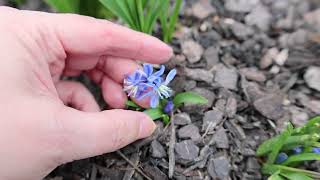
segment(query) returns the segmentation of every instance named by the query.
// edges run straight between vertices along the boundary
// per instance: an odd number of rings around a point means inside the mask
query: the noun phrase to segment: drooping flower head
[[[280,164],[288,159],[288,155],[286,153],[282,152],[280,153],[279,153],[275,161],[277,164]]]
[[[143,71],[138,70],[124,80],[124,89],[126,93],[130,96],[138,99],[139,100],[148,97],[150,98],[150,106],[155,109],[159,103],[159,99],[169,98],[172,94],[172,89],[168,85],[174,78],[176,74],[176,70],[174,69],[169,72],[165,79],[163,77],[165,70],[165,66],[162,65],[158,71],[154,72],[152,64],[143,64]]]
[[[298,154],[302,153],[303,149],[303,147],[299,146],[296,147],[292,149],[293,154]]]
[[[317,154],[320,154],[320,147],[315,147],[312,149],[312,153],[313,152]]]

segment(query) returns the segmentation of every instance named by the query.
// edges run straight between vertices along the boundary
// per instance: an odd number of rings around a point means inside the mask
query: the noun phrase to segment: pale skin
[[[166,62],[172,56],[172,49],[161,41],[155,38],[106,21],[82,16],[66,14],[53,14],[29,11],[22,11],[6,7],[0,7],[0,101],[0,179],[9,180],[31,180],[43,178],[55,168],[63,163],[94,156],[114,151],[134,141],[151,135],[155,128],[154,122],[144,113],[122,110],[127,99],[121,84],[125,75],[139,68],[137,60],[158,64]],[[60,80],[62,76],[77,76],[81,73],[84,73],[101,87],[104,99],[115,110],[100,111],[99,107],[91,94],[81,83],[64,81]],[[73,108],[66,106],[71,104]],[[145,105],[145,101],[140,104]]]

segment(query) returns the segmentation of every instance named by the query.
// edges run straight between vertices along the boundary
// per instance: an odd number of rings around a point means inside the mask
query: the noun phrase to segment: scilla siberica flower
[[[144,64],[143,66],[143,70],[144,71],[140,70],[135,71],[132,75],[127,76],[124,81],[124,91],[127,92],[128,96],[130,96],[139,100],[144,99],[142,98],[150,97],[150,107],[155,108],[157,107],[159,103],[159,99],[169,98],[172,94],[172,90],[168,85],[173,79],[174,78],[176,74],[176,70],[174,69],[169,72],[164,81],[162,77],[166,68],[162,65],[160,68],[160,70],[153,73],[153,69],[152,65],[148,64]]]
[[[312,153],[313,152],[317,154],[320,154],[320,147],[315,147],[312,149]]]

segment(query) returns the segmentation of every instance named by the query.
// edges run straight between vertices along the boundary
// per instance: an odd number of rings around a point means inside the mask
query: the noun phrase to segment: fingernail
[[[150,119],[147,115],[143,115],[143,116],[140,121],[140,127],[139,134],[139,138],[145,138],[149,136],[153,133],[156,128],[156,126],[152,119]]]

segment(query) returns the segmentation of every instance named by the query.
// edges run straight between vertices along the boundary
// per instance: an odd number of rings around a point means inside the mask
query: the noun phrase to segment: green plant
[[[124,91],[132,98],[136,100],[141,100],[147,98],[146,100],[150,102],[149,103],[150,109],[143,108],[136,104],[132,101],[127,101],[127,107],[137,111],[142,111],[149,115],[153,120],[159,119],[163,120],[166,125],[169,122],[175,110],[185,103],[192,104],[205,104],[209,101],[203,97],[193,93],[189,92],[179,93],[172,97],[173,93],[172,89],[167,85],[173,80],[177,73],[176,69],[169,70],[169,74],[165,75],[165,66],[161,65],[159,70],[156,72],[151,64],[143,64],[143,70],[137,70],[132,74],[127,76],[124,80]]]
[[[110,18],[113,16],[111,12],[103,6],[102,6],[100,2],[96,0],[45,0],[46,3],[54,9],[59,12],[64,13],[72,13],[89,16],[99,18]]]
[[[183,0],[176,0],[175,4],[173,9],[170,9],[170,0],[100,0],[101,3],[117,16],[120,18],[133,29],[139,31],[150,34],[154,31],[157,20],[160,20],[163,34],[163,40],[166,42],[170,42],[172,38],[172,34],[174,33],[175,25],[177,21],[182,1]],[[172,13],[169,12],[172,11]]]
[[[320,115],[308,121],[303,127],[295,128],[290,124],[288,125],[287,129],[280,134],[262,143],[257,150],[257,156],[266,157],[266,160],[262,168],[262,173],[268,175],[272,175],[268,178],[271,180],[299,180],[320,179],[320,173],[299,168],[305,161],[320,160],[320,142],[319,144],[320,136]]]
[[[142,111],[150,116],[153,120],[162,119],[165,124],[169,123],[170,121],[170,114],[167,113],[165,109],[166,105],[168,104],[168,100],[162,100],[156,108],[145,109],[141,107],[132,101],[128,101],[127,103],[127,107],[130,107],[138,111]],[[174,107],[172,111],[173,112],[182,105],[186,103],[189,104],[205,104],[209,101],[208,100],[201,96],[191,92],[182,92],[184,93],[179,93],[174,96],[172,101],[174,105],[173,107]]]

